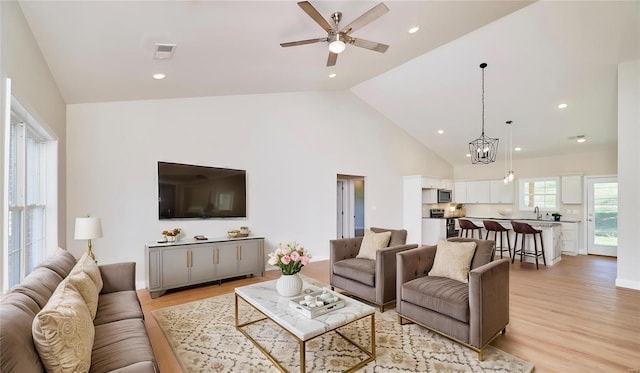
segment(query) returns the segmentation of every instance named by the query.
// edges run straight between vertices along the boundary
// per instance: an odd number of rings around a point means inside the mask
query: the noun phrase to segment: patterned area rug
[[[234,294],[226,294],[202,300],[156,310],[152,312],[185,372],[278,372],[275,366],[245,337],[235,329]],[[532,372],[533,364],[490,346],[485,351],[485,360],[479,363],[475,352],[414,324],[399,325],[395,311],[389,310],[382,313],[376,312],[376,348],[377,358],[359,371],[368,372]],[[340,372],[366,358],[362,352],[334,332],[329,332],[306,343],[306,372]],[[294,338],[273,322],[265,320],[246,327],[245,330],[291,372],[299,371],[299,348]],[[364,346],[369,346],[369,331],[370,317],[338,329],[344,334]],[[258,319],[263,316],[241,300],[239,304],[240,322]]]

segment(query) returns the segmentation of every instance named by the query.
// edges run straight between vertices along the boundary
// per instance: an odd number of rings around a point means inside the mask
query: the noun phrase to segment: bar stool
[[[489,237],[490,232],[494,232],[494,241],[496,244],[496,251],[500,251],[500,258],[503,258],[503,252],[508,250],[509,257],[511,260],[511,249],[509,235],[509,230],[496,221],[484,220],[483,221],[484,226],[487,231],[485,238],[486,241]],[[503,242],[503,235],[506,234],[507,248],[504,247]],[[500,234],[499,239],[500,242],[498,247],[498,233]]]
[[[462,238],[464,233],[464,237],[468,237],[468,234],[470,230],[471,232],[471,238],[473,238],[475,230],[478,230],[478,239],[481,239],[481,231],[482,227],[480,226],[475,225],[474,223],[469,220],[465,219],[458,219],[458,222],[461,229],[460,230],[460,238],[461,236]]]
[[[512,259],[512,263],[514,263],[516,254],[519,252],[520,254],[520,261],[523,261],[524,256],[534,256],[536,260],[536,269],[539,269],[538,261],[538,257],[541,256],[546,267],[546,260],[544,254],[544,247],[542,237],[542,230],[535,229],[530,225],[526,223],[521,223],[513,221],[511,223],[515,233],[514,250],[514,254]],[[531,234],[533,237],[534,247],[534,251],[525,251],[525,242],[527,234]],[[521,249],[517,250],[518,234],[522,235]],[[541,249],[539,253],[536,238],[536,236],[539,236]]]

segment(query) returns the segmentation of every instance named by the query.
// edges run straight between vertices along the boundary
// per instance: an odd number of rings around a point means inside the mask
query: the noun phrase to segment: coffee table
[[[324,334],[333,331],[366,354],[369,357],[350,368],[346,372],[352,372],[375,360],[376,355],[375,346],[375,308],[356,300],[336,294],[345,300],[344,307],[310,319],[290,308],[288,303],[291,298],[283,297],[278,294],[276,288],[276,280],[235,288],[235,328],[248,338],[282,373],[287,371],[273,356],[242,328],[263,320],[271,320],[290,334],[299,343],[300,357],[300,372],[305,372],[305,367],[306,342]],[[336,329],[370,316],[370,345],[368,349],[362,346],[341,333]],[[238,303],[240,299],[250,305],[266,317],[242,323],[239,322]],[[322,290],[322,288],[305,282],[303,290],[309,289],[313,291]]]

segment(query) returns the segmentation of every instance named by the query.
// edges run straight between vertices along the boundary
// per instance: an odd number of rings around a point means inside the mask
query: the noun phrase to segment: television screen
[[[164,162],[158,162],[158,185],[159,219],[197,218],[246,218],[246,171],[239,170]]]

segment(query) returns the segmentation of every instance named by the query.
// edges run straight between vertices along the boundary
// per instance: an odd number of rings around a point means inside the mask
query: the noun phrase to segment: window
[[[542,178],[538,179],[520,179],[520,211],[533,211],[536,206],[542,211],[558,211],[558,202],[559,182],[558,178]]]
[[[8,164],[8,191],[7,248],[4,252],[6,256],[7,282],[2,286],[5,290],[17,284],[45,258],[47,246],[57,241],[57,237],[50,237],[51,226],[57,226],[56,209],[49,207],[57,196],[49,196],[56,188],[50,186],[57,183],[57,171],[49,169],[53,163],[49,161],[52,156],[55,160],[55,142],[35,120],[20,107],[15,108],[12,101],[12,111],[9,126],[8,147],[9,151]]]

